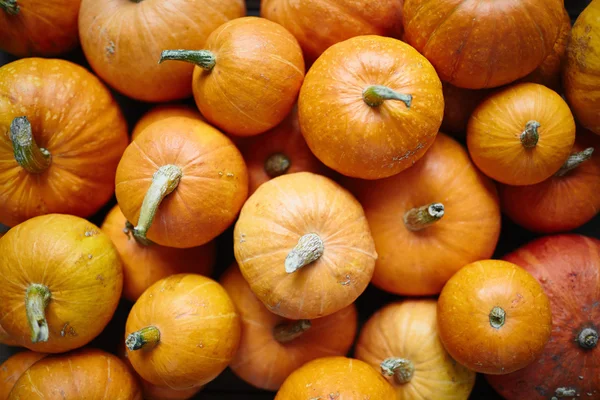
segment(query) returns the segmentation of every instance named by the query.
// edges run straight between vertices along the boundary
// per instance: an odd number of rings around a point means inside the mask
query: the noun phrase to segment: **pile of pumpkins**
[[[44,4],[31,0],[0,0],[0,48],[20,58],[0,68],[0,222],[10,228],[0,240],[0,343],[28,348],[0,366],[0,399],[189,399],[227,368],[254,387],[277,392],[275,399],[363,400],[468,399],[478,372],[506,399],[600,399],[600,240],[566,233],[591,220],[600,210],[600,157],[593,154],[600,141],[600,0],[593,0],[572,26],[561,0],[469,1],[442,0],[312,1],[262,0],[260,17],[246,17],[242,0],[62,0]],[[133,302],[117,356],[86,346],[108,325],[122,296]],[[498,260],[492,260],[501,229],[501,211],[527,230],[547,234]],[[369,284],[406,298],[383,307],[358,330],[355,301]],[[131,133],[108,87],[136,100],[161,103],[140,119]],[[209,278],[216,260],[215,239],[233,225],[235,261],[218,281]],[[94,73],[57,57],[79,44]],[[118,202],[100,228],[87,220],[115,196]],[[193,95],[197,108],[168,103]]]

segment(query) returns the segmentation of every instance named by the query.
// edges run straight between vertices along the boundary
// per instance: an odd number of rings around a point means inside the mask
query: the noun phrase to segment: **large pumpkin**
[[[432,65],[412,47],[396,39],[373,36],[359,36],[334,45],[325,51],[308,72],[300,93],[299,102],[299,116],[302,133],[314,154],[329,167],[347,176],[365,179],[378,179],[394,175],[409,167],[423,155],[435,139],[443,117],[444,105],[441,83]]]
[[[0,222],[12,226],[38,215],[52,213],[65,213],[85,217],[94,214],[113,196],[116,167],[128,141],[126,124],[118,106],[105,86],[93,75],[83,68],[67,61],[50,59],[25,58],[0,67]]]
[[[0,241],[0,274],[3,278],[3,286],[0,292],[0,324],[18,344],[35,351],[54,353],[62,352],[80,347],[88,343],[102,331],[112,317],[121,296],[123,276],[119,256],[109,237],[93,224],[81,218],[67,215],[52,214],[33,218],[11,229]]]
[[[600,375],[598,371],[598,362],[600,358],[600,348],[598,341],[600,330],[600,241],[577,235],[561,235],[542,238],[534,241],[507,255],[505,259],[521,266],[533,275],[541,284],[550,300],[553,316],[553,324],[552,335],[542,354],[531,364],[523,369],[511,374],[500,376],[486,376],[489,382],[507,400],[527,399],[532,400],[544,400],[552,397],[594,399],[600,397]]]
[[[351,194],[329,179],[306,171],[274,178],[260,186],[244,205],[234,229],[234,254],[242,273],[255,294],[271,312],[290,319],[312,319],[329,315],[351,304],[365,289],[371,279],[377,255],[368,224],[361,206]]]
[[[234,220],[247,196],[248,184],[247,170],[241,154],[230,140],[213,127],[197,119],[182,117],[172,117],[154,123],[147,127],[140,136],[133,141],[125,151],[117,169],[116,184],[116,195],[120,208],[127,219],[134,227],[132,231],[134,237],[144,243],[149,240],[163,246],[182,248],[199,246],[209,242],[224,231]]]
[[[12,338],[11,337],[1,325],[0,326],[0,344],[3,344],[7,346],[17,346],[19,345],[18,341]]]
[[[23,373],[39,360],[47,356],[47,354],[28,351],[23,351],[13,355],[0,365],[0,399],[4,400],[7,399],[16,382]]]
[[[183,104],[162,104],[164,105],[159,105],[152,108],[139,119],[133,129],[131,136],[132,140],[136,139],[146,127],[155,122],[164,119],[175,116],[194,118],[201,120],[203,120],[202,116],[196,108]]]
[[[441,131],[451,133],[458,137],[464,137],[466,134],[466,130],[469,118],[478,105],[492,92],[486,89],[476,90],[460,88],[447,83],[443,82],[444,107],[444,115],[441,127]]]

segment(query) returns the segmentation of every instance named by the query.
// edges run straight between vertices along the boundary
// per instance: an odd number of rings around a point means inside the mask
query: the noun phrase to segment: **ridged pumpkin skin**
[[[399,40],[375,36],[360,36],[336,44],[325,51],[308,72],[299,96],[299,118],[302,132],[313,153],[327,166],[347,176],[365,179],[379,179],[394,175],[409,167],[422,156],[434,140],[442,121],[444,105],[441,83],[432,65],[413,48]],[[403,100],[382,100],[382,105],[369,106],[363,91],[373,85],[382,85],[400,94],[412,96],[409,108]]]
[[[12,226],[39,215],[53,213],[62,213],[86,217],[96,213],[114,194],[114,178],[117,165],[128,142],[126,123],[117,104],[106,87],[93,75],[83,68],[68,61],[51,59],[27,58],[18,60],[0,67],[0,223]],[[10,136],[10,127],[14,118],[27,116],[37,146],[47,149],[51,155],[50,165],[43,173],[30,173],[16,161]]]
[[[286,341],[279,341],[274,332],[276,328],[286,324],[292,324],[296,321],[287,320],[272,313],[257,299],[237,267],[234,263],[221,278],[221,283],[229,294],[241,315],[242,325],[242,334],[239,350],[229,366],[233,372],[243,380],[256,387],[267,390],[277,390],[289,375],[308,361],[322,357],[338,355],[343,356],[347,354],[355,338],[357,326],[357,308],[352,304],[328,316],[310,321],[310,327],[295,338],[288,337],[281,339]]]
[[[142,394],[138,383],[125,364],[113,355],[97,349],[86,348],[66,354],[49,356],[39,361],[27,370],[16,383],[7,400],[78,399],[99,399],[104,398],[114,400],[142,400]]]
[[[11,229],[0,241],[0,276],[4,277],[3,289],[0,293],[0,323],[10,336],[22,346],[34,351],[50,353],[58,353],[78,348],[88,343],[100,333],[111,319],[121,296],[123,277],[121,262],[118,254],[109,237],[93,224],[79,217],[57,214],[51,214],[33,218]],[[47,340],[33,343],[25,306],[26,294],[32,284],[45,285],[50,293],[49,303],[43,308],[49,331]]]
[[[476,374],[452,359],[446,351],[438,337],[436,314],[436,301],[427,299],[392,303],[375,313],[362,328],[355,352],[356,358],[366,362],[377,370],[381,370],[380,365],[389,358],[398,358],[408,361],[413,365],[406,367],[406,372],[412,371],[409,377],[397,379],[394,374],[390,376],[382,373],[395,388],[397,400],[467,400],[475,383]]]
[[[478,105],[491,93],[491,90],[484,89],[476,90],[460,88],[447,83],[443,82],[444,107],[444,115],[441,127],[441,131],[453,134],[456,137],[464,137],[466,134],[466,130],[469,118]]]
[[[459,87],[474,89],[497,87],[514,81],[528,74],[538,67],[552,50],[560,29],[564,7],[563,2],[559,0],[535,0],[482,2],[474,0],[405,0],[404,11],[405,40],[430,60],[438,72],[442,80]]]
[[[47,354],[28,351],[23,351],[13,355],[0,365],[0,399],[7,399],[15,384],[21,375],[35,363],[48,355]]]
[[[526,368],[511,374],[500,376],[487,376],[488,382],[507,400],[527,399],[536,400],[545,400],[553,396],[567,398],[583,398],[596,399],[600,394],[600,376],[597,369],[600,356],[600,348],[597,342],[600,325],[600,240],[577,235],[558,235],[538,239],[507,255],[505,259],[522,266],[540,282],[550,300],[553,316],[553,329],[551,338],[540,357]],[[585,328],[592,328],[596,335],[596,341],[591,341],[588,349],[579,345],[579,337]],[[571,390],[571,396],[557,396],[566,389]]]
[[[520,83],[497,92],[487,98],[474,111],[468,123],[467,132],[467,143],[469,152],[474,162],[483,173],[499,182],[511,185],[532,185],[547,179],[559,170],[569,156],[575,139],[575,121],[567,104],[557,93],[542,85],[531,83]],[[539,124],[537,131],[538,139],[533,139],[533,130],[529,128],[532,121]]]
[[[41,0],[19,0],[15,2],[19,9],[5,5],[11,1],[4,1],[0,8],[0,49],[18,57],[45,56],[55,56],[66,52],[76,47],[79,41],[77,21],[81,0],[59,0],[50,2]]]
[[[79,27],[82,47],[88,61],[95,72],[113,88],[129,97],[150,102],[161,102],[190,97],[192,90],[190,83],[194,67],[185,63],[158,64],[162,50],[173,48],[202,48],[211,32],[225,22],[245,15],[245,5],[243,0],[171,0],[166,4],[159,0],[130,1],[118,0],[99,1],[93,0],[82,0],[79,18]]]
[[[456,361],[477,372],[492,374],[506,374],[524,368],[542,354],[551,334],[552,326],[552,317],[549,299],[536,279],[525,270],[509,262],[497,260],[484,260],[467,265],[457,272],[446,284],[439,297],[437,312],[439,336],[447,351]]]
[[[131,136],[132,140],[136,139],[145,128],[151,124],[157,121],[171,117],[178,116],[182,117],[195,118],[200,120],[204,120],[202,116],[197,109],[183,104],[166,104],[162,105],[158,105],[152,108],[140,118],[134,127]]]
[[[325,357],[306,363],[288,377],[276,395],[275,400],[303,400],[310,399],[361,400],[367,399],[388,400],[395,399],[394,388],[370,366],[362,361],[343,357]]]
[[[377,255],[366,217],[360,204],[351,194],[329,179],[306,171],[274,178],[260,186],[244,205],[234,230],[234,254],[243,275],[256,295],[271,312],[290,319],[313,319],[329,315],[351,304],[364,291],[372,276]],[[302,258],[303,251],[311,251],[311,245],[299,245],[310,237],[322,243],[322,256],[292,272],[287,272],[286,259]]]

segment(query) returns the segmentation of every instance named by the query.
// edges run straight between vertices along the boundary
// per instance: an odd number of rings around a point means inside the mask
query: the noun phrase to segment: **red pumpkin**
[[[13,355],[0,365],[0,399],[4,400],[7,399],[16,382],[24,372],[41,359],[47,356],[47,354],[30,351],[23,351]]]

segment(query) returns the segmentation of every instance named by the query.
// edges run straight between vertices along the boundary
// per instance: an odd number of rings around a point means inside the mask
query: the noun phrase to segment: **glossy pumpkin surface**
[[[47,356],[47,354],[28,351],[23,351],[13,355],[0,365],[0,399],[7,399],[16,382],[23,373],[39,360]]]
[[[151,124],[157,121],[171,117],[178,116],[182,117],[195,118],[202,120],[204,119],[197,109],[183,104],[166,104],[164,105],[159,105],[152,108],[139,119],[133,129],[131,136],[132,140],[136,139],[145,128]]]

